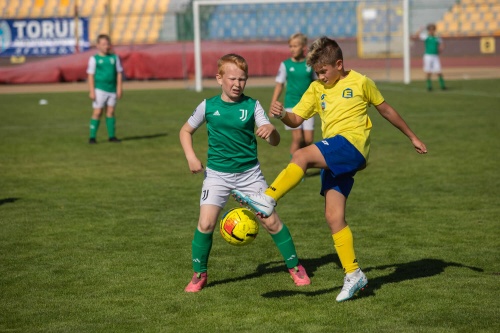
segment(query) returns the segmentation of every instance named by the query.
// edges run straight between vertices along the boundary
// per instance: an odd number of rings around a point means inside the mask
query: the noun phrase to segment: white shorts
[[[116,93],[112,93],[104,91],[99,89],[95,89],[95,99],[92,104],[93,109],[100,109],[104,107],[105,106],[110,106],[114,107],[116,105],[117,97]]]
[[[237,189],[246,194],[252,194],[262,192],[266,190],[268,186],[262,173],[260,168],[260,164],[257,164],[256,166],[242,173],[229,173],[219,172],[206,167],[205,176],[202,188],[200,200],[200,206],[208,204],[217,206],[223,208],[227,202],[231,189]]]
[[[425,54],[423,58],[423,71],[426,73],[432,73],[436,74],[441,73],[441,68],[440,59],[438,55],[435,55]]]
[[[303,122],[301,125],[295,128],[290,127],[284,124],[285,130],[308,130],[313,131],[314,129],[314,117],[311,117]],[[288,112],[292,113],[292,108],[286,108],[285,110]]]

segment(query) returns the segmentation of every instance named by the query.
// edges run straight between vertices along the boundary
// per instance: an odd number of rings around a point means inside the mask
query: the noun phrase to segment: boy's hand
[[[189,168],[192,174],[196,174],[204,171],[204,169],[203,165],[199,159],[195,158],[190,158],[192,159],[188,159],[188,162]]]
[[[415,138],[411,140],[413,145],[414,145],[415,150],[420,154],[425,154],[427,153],[427,149],[424,143],[417,138]]]
[[[89,93],[89,98],[94,101],[95,99],[95,93],[92,89]]]
[[[272,107],[271,105],[270,113],[274,118],[281,119],[285,117],[286,113],[286,111],[281,102],[277,101],[273,103]]]
[[[255,135],[263,139],[267,140],[275,129],[275,127],[271,124],[266,124],[268,125],[263,125],[258,128],[257,129]]]

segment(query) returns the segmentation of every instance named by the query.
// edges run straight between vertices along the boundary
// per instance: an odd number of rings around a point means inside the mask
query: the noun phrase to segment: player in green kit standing
[[[420,34],[420,39],[424,41],[425,45],[425,52],[423,58],[423,70],[426,74],[427,86],[428,91],[433,91],[432,82],[432,74],[436,74],[438,77],[439,83],[442,90],[446,90],[445,82],[443,77],[439,54],[444,50],[444,45],[442,39],[436,35],[436,26],[433,24],[429,24],[427,27],[427,33]]]
[[[115,126],[116,122],[114,113],[117,100],[122,97],[122,75],[123,69],[119,57],[111,52],[111,42],[108,35],[102,34],[97,37],[97,45],[98,53],[89,58],[87,70],[89,89],[89,96],[92,101],[93,113],[90,122],[90,133],[89,144],[97,144],[96,137],[104,107],[106,109],[106,125],[108,132],[108,138],[109,142],[121,142],[116,138],[115,131]]]
[[[287,112],[292,112],[292,108],[299,102],[303,94],[312,82],[317,78],[314,72],[306,62],[305,51],[307,47],[307,37],[301,33],[291,35],[288,41],[291,57],[281,63],[275,80],[276,83],[271,102],[271,106],[279,99],[286,83],[286,88],[284,102],[284,107]],[[310,144],[314,141],[314,117],[306,120],[298,128],[291,128],[285,124],[285,129],[292,132],[292,142],[290,148],[290,156],[299,149]]]
[[[200,197],[200,211],[199,218],[192,242],[192,265],[194,273],[191,280],[184,290],[188,292],[200,292],[207,283],[207,267],[213,239],[213,233],[221,211],[224,207],[233,189],[243,187],[250,193],[263,192],[267,187],[257,156],[257,137],[265,140],[274,147],[280,143],[280,136],[276,129],[270,122],[264,110],[258,101],[243,94],[248,75],[248,66],[244,58],[235,54],[228,54],[219,59],[218,64],[217,82],[222,87],[222,94],[205,100],[199,104],[192,115],[180,130],[179,136],[191,173],[195,174],[204,172],[205,176]],[[284,260],[292,279],[297,286],[310,285],[310,280],[304,268],[299,261],[291,235],[286,225],[282,222],[275,211],[266,218],[260,218],[261,224],[270,234]],[[193,148],[193,133],[206,122],[208,137],[208,156],[206,169],[198,158]]]

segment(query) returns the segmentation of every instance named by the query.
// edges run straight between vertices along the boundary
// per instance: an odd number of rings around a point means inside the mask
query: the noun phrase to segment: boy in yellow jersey
[[[238,201],[248,206],[262,216],[267,216],[273,212],[276,202],[298,184],[308,168],[320,168],[322,185],[320,193],[325,197],[325,215],[332,234],[334,245],[346,275],[344,279],[344,285],[336,300],[340,302],[349,299],[358,291],[364,288],[369,281],[359,267],[354,250],[352,233],[345,220],[345,207],[347,198],[353,186],[355,173],[365,167],[369,153],[371,122],[367,114],[368,107],[372,104],[382,116],[407,136],[418,153],[423,154],[427,153],[426,146],[413,132],[397,112],[384,99],[372,80],[352,70],[344,70],[342,51],[335,41],[323,36],[311,45],[307,59],[308,64],[315,70],[319,79],[311,84],[299,102],[293,109],[293,113],[287,113],[280,102],[275,102],[271,109],[272,114],[290,127],[295,127],[316,114],[320,116],[322,123],[323,140],[295,152],[290,163],[278,176],[264,193],[247,195],[235,189],[232,193]]]

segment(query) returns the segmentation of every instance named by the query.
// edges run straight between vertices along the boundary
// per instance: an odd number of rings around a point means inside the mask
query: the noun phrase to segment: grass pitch
[[[358,174],[348,203],[347,219],[354,233],[357,256],[369,279],[369,288],[353,300],[339,304],[334,300],[342,285],[343,274],[323,216],[323,200],[319,193],[319,178],[311,171],[307,179],[280,201],[278,212],[291,230],[301,261],[311,276],[312,286],[295,288],[270,236],[263,230],[251,245],[241,248],[231,247],[216,233],[209,263],[209,285],[199,294],[187,294],[182,291],[191,276],[191,240],[197,220],[202,175],[190,175],[178,138],[178,131],[202,99],[220,92],[208,89],[201,93],[183,90],[159,91],[126,91],[117,108],[117,135],[124,140],[121,144],[107,143],[105,126],[102,122],[97,145],[87,145],[90,104],[86,93],[0,95],[0,332],[427,332],[496,332],[500,331],[499,298],[499,206],[500,80],[450,82],[450,91],[426,93],[423,82],[410,85],[378,84],[383,94],[424,141],[430,151],[425,157],[415,153],[409,141],[372,109],[372,150],[368,168]],[[264,173],[270,182],[289,161],[289,136],[276,121],[283,138],[282,145],[273,148],[259,141],[259,155]],[[273,88],[252,88],[251,78],[245,93],[258,98],[267,109]],[[195,135],[195,147],[200,158],[206,158],[206,131],[204,126]],[[39,105],[39,99],[48,99],[48,105]],[[237,205],[231,201],[226,209]]]

